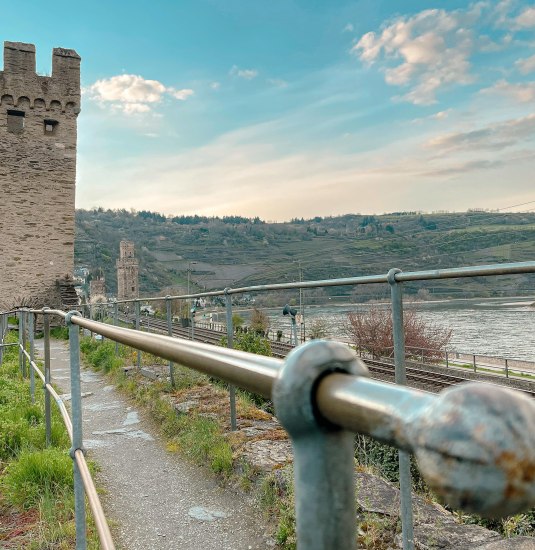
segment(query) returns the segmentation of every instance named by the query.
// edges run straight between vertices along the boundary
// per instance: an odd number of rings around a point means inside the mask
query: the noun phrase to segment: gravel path
[[[218,486],[209,473],[184,461],[178,455],[168,453],[150,422],[123,396],[107,383],[103,375],[84,368],[82,374],[82,392],[92,392],[83,399],[84,444],[90,457],[100,466],[98,482],[107,492],[102,498],[107,518],[111,525],[117,547],[130,550],[169,549],[206,549],[231,550],[272,548],[276,545],[264,532],[260,513],[243,494]],[[67,394],[70,390],[68,342],[51,341],[51,368],[53,381]],[[36,340],[36,351],[42,355],[43,340]]]

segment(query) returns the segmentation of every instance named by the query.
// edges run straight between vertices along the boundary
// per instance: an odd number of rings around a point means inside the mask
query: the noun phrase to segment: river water
[[[431,302],[406,303],[404,307],[416,309],[425,320],[453,331],[449,348],[461,352],[526,360],[535,362],[535,311],[534,300],[525,297],[521,298],[458,300]],[[348,313],[357,309],[366,309],[372,307],[389,307],[389,304],[378,305],[360,304],[349,305],[305,307],[305,320],[307,331],[313,321],[319,319],[326,321],[330,337],[340,340],[347,340],[344,330]],[[272,330],[284,329],[284,340],[288,340],[290,332],[290,319],[283,316],[282,308],[265,310],[269,314]]]

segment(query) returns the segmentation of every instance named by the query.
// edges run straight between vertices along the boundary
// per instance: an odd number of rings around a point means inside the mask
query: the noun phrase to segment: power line
[[[498,209],[496,210],[500,211],[505,210],[516,207],[521,206],[528,205],[526,204],[531,204],[535,203],[535,200],[533,200],[531,201],[509,206]]]

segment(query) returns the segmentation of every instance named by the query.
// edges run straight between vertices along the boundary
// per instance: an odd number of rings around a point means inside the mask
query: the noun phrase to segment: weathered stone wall
[[[90,298],[92,299],[97,296],[104,296],[105,298],[106,293],[105,278],[98,278],[90,280]]]
[[[4,42],[4,69],[0,74],[0,310],[23,304],[60,306],[57,280],[73,274],[77,116],[80,110],[80,58],[74,50],[54,48],[52,59],[52,76],[38,76],[35,71],[35,47],[30,44]]]
[[[138,261],[134,256],[134,243],[129,241],[120,241],[120,255],[116,262],[118,287],[117,300],[139,298],[139,266]]]

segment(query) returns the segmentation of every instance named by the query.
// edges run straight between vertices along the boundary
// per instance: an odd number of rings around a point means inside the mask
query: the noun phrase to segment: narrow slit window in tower
[[[58,121],[46,119],[44,121],[44,134],[47,135],[55,135],[57,131],[58,123]]]

